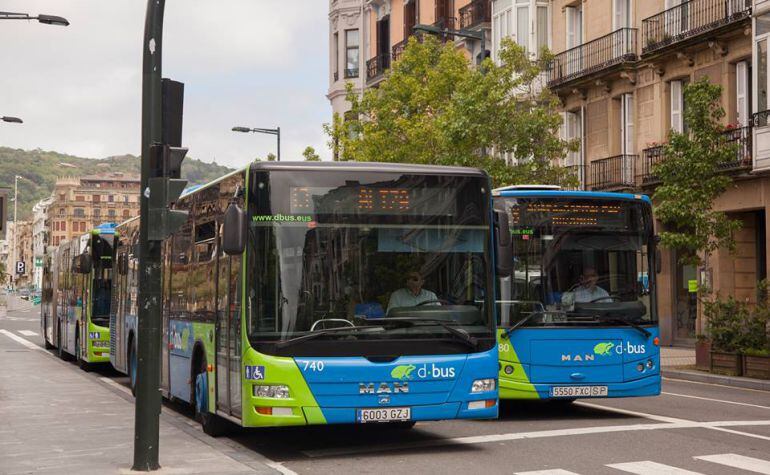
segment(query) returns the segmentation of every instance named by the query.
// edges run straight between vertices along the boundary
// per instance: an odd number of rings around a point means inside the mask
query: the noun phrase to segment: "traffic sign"
[[[24,261],[17,261],[16,264],[16,273],[17,275],[21,275],[25,274],[26,270],[26,265]]]
[[[43,267],[43,258],[41,257],[35,257],[35,267]]]

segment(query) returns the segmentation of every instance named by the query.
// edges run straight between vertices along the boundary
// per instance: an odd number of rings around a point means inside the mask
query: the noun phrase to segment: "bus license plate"
[[[604,397],[608,396],[608,386],[556,386],[550,388],[550,397]]]
[[[360,409],[358,410],[357,419],[359,423],[383,422],[396,421],[408,421],[411,417],[411,408],[407,407],[394,407],[392,408]]]

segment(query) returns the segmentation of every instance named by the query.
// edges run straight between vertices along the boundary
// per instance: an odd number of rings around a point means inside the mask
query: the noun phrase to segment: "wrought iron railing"
[[[390,54],[386,54],[382,55],[378,55],[374,57],[367,61],[367,81],[373,80],[383,75],[385,71],[390,67]]]
[[[637,30],[633,28],[621,28],[609,34],[592,41],[565,51],[555,56],[548,71],[548,87],[557,86],[592,73],[597,72],[622,63],[638,61],[637,50]]]
[[[689,0],[648,18],[642,20],[642,54],[650,53],[672,44],[709,32],[728,24],[751,18],[752,0]]]
[[[393,45],[392,50],[392,58],[393,62],[397,61],[403,53],[408,43],[408,38],[407,38]]]
[[[357,68],[348,68],[350,69],[345,69],[344,74],[345,79],[358,78],[359,76],[359,69]]]
[[[634,173],[634,164],[638,159],[638,155],[620,155],[590,162],[589,167],[588,188],[592,190],[617,190],[631,188],[635,188]]]
[[[765,110],[754,113],[752,116],[752,122],[753,126],[758,127],[763,127],[768,125],[768,118],[770,118],[770,110]]]
[[[460,20],[460,29],[468,29],[473,28],[482,24],[491,22],[491,0],[473,0],[472,2],[459,10]]]
[[[724,141],[721,146],[735,146],[735,154],[733,159],[722,162],[717,165],[718,172],[728,172],[741,170],[752,166],[752,147],[753,143],[752,132],[752,126],[743,127],[726,129],[723,133]],[[660,183],[660,178],[654,174],[654,166],[665,159],[664,149],[665,144],[647,148],[642,151],[642,156],[638,164],[637,180],[640,186],[651,186]]]

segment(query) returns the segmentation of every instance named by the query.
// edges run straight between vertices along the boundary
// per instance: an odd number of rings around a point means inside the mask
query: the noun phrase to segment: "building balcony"
[[[551,88],[563,87],[575,81],[599,74],[603,74],[620,66],[638,61],[637,48],[637,30],[633,28],[621,28],[609,34],[592,41],[570,49],[556,55],[548,69],[547,86]]]
[[[642,55],[655,53],[668,46],[680,44],[689,44],[691,40],[706,34],[712,35],[737,23],[751,20],[752,0],[690,0],[647,18],[642,21]]]
[[[471,30],[488,26],[491,22],[491,13],[492,9],[491,4],[491,0],[473,0],[472,2],[459,10],[460,20],[460,28],[463,29]]]
[[[408,38],[407,38],[393,45],[392,50],[391,57],[392,55],[392,61],[395,62],[399,60],[405,49],[408,43]]]
[[[724,173],[733,173],[745,171],[752,168],[753,154],[753,141],[752,126],[724,130],[723,134],[726,145],[736,144],[736,150],[734,158],[717,165],[718,171]],[[665,159],[664,151],[665,143],[644,149],[637,165],[637,183],[641,188],[654,187],[660,183],[660,178],[654,174],[654,166]]]
[[[383,55],[378,55],[372,58],[367,61],[367,83],[371,83],[381,79],[385,72],[390,66],[391,58],[390,54],[385,54]]]
[[[634,165],[639,158],[638,155],[618,155],[615,156],[593,161],[589,163],[588,177],[587,189],[595,191],[617,191],[631,189],[635,188],[634,171]]]

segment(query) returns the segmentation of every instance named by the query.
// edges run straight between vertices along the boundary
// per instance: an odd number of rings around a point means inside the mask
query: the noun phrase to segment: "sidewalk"
[[[70,363],[62,362],[35,345],[24,346],[8,337],[7,332],[0,335],[0,353],[3,357],[0,370],[0,474],[81,474],[134,473],[130,470],[133,453],[134,411],[133,400],[118,384],[95,373],[83,373]],[[228,447],[226,439],[214,439],[204,434],[192,420],[164,407],[160,427],[160,462],[162,469],[157,474],[272,474],[277,472],[265,464],[270,462],[257,453]]]
[[[663,377],[696,382],[715,384],[758,390],[770,391],[770,381],[743,377],[724,376],[694,369],[695,363],[695,348],[669,347],[661,347],[661,373]]]

